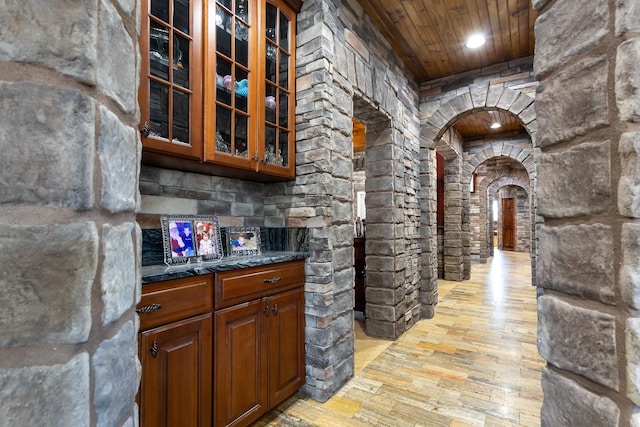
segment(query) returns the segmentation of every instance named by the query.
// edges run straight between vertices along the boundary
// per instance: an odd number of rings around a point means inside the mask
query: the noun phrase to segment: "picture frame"
[[[257,255],[261,254],[260,227],[231,227],[226,229],[226,238],[227,252],[228,256],[242,256]]]
[[[196,256],[195,238],[193,231],[193,216],[183,215],[162,215],[161,220],[162,228],[165,264],[170,265],[183,264],[189,262],[190,259]]]
[[[224,250],[222,242],[219,224],[217,217],[203,216],[196,216],[194,219],[194,225],[196,240],[196,253],[204,261],[220,259],[224,256]]]
[[[192,262],[209,261],[222,258],[224,255],[219,225],[217,218],[209,216],[185,215],[163,215],[161,219],[164,255],[164,262],[168,265],[175,265],[186,264]],[[198,225],[201,225],[202,231],[207,231],[207,239],[211,239],[209,244],[203,244],[200,249],[200,241],[204,239],[203,235],[198,236]]]

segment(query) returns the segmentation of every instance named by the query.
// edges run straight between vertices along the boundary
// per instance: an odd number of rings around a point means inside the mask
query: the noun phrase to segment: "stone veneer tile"
[[[621,169],[620,179],[618,185],[618,210],[621,215],[640,219],[640,133],[636,132],[622,134],[620,141],[619,150]]]
[[[540,355],[550,363],[562,369],[568,370],[617,391],[619,390],[619,378],[616,342],[616,328],[615,317],[598,311],[577,306],[566,300],[561,299],[555,296],[543,295],[538,298],[538,347]]]
[[[579,55],[597,46],[608,33],[609,15],[609,6],[607,1],[599,0],[557,0],[551,8],[537,18],[535,25],[536,37],[534,63],[536,74],[544,74],[557,67],[574,59]],[[566,34],[572,34],[568,38]]]
[[[640,406],[640,318],[628,318],[626,325],[626,347],[627,369],[627,395],[631,401]]]
[[[131,407],[131,403],[135,398],[141,375],[141,367],[138,357],[136,332],[140,326],[128,321],[118,332],[115,336],[102,342],[98,347],[92,358],[95,373],[94,404],[98,418],[97,427],[104,427],[117,425],[118,421],[123,418]]]
[[[624,301],[632,307],[636,309],[640,309],[640,224],[630,223],[622,225],[622,250],[623,258],[620,273],[620,284]]]
[[[538,159],[537,171],[538,187],[538,214],[552,218],[564,218],[596,214],[606,212],[611,206],[610,159],[610,145],[609,141],[585,143],[561,152],[551,153],[542,153]],[[562,175],[556,172],[563,171]]]
[[[132,236],[134,226],[131,222],[114,227],[108,224],[103,226],[103,250],[104,258],[102,270],[102,299],[104,306],[102,320],[104,325],[117,320],[133,305],[137,288],[136,261]]]
[[[95,278],[98,260],[98,235],[95,222],[33,226],[22,226],[0,225],[0,301],[12,301],[0,310],[0,347],[5,347],[47,343],[60,344],[73,344],[85,342],[88,338],[91,327],[91,291]]]
[[[137,183],[139,161],[141,154],[141,145],[137,137],[137,131],[122,124],[115,114],[103,107],[100,107],[101,122],[98,152],[102,170],[102,196],[100,204],[104,208],[112,212],[135,211],[138,196]]]
[[[50,0],[46,2],[46,11],[42,9],[44,3],[40,0],[23,0],[18,2],[12,1],[0,3],[0,25],[2,29],[2,43],[0,43],[0,61],[6,62],[13,61],[40,64],[89,84],[95,84],[97,60],[96,52],[97,32],[97,1],[72,3],[67,0]],[[48,140],[53,140],[58,143],[63,141],[49,135]],[[12,110],[1,108],[4,113]]]
[[[95,126],[95,102],[79,91],[30,82],[0,83],[0,136],[0,141],[4,141],[0,158],[0,182],[7,183],[0,194],[0,203],[47,204],[74,209],[91,209],[94,203],[93,188],[93,177]]]
[[[542,373],[542,386],[544,398],[541,414],[541,427],[569,426],[609,427],[619,425],[620,411],[615,402],[606,397],[594,393],[551,369],[544,367]]]
[[[626,34],[628,32],[636,32],[640,31],[640,3],[636,0],[616,0],[616,19],[615,23],[616,27],[616,35],[619,36]]]
[[[0,424],[8,426],[56,425],[61,426],[90,426],[90,375],[89,358],[86,353],[82,353],[70,359],[67,363],[47,366],[34,366],[0,369]]]
[[[538,286],[599,301],[609,304],[614,304],[613,236],[611,227],[600,224],[591,225],[573,225],[554,227],[542,225],[538,227],[539,251],[537,270]]]
[[[132,79],[131,76],[138,76],[136,68],[139,56],[137,38],[135,42],[127,32],[120,16],[115,8],[109,2],[102,0],[100,6],[97,49],[100,66],[97,70],[97,78],[98,86],[103,93],[112,99],[127,113],[134,113],[137,107],[137,96],[138,79]],[[111,60],[118,57],[118,61]]]
[[[616,100],[621,120],[625,121],[640,122],[640,70],[637,65],[640,61],[640,38],[634,38],[621,43],[618,48],[616,61],[615,80],[615,86]]]
[[[568,67],[561,72],[541,82],[538,89],[535,101],[535,108],[537,121],[542,124],[537,133],[537,146],[542,148],[562,142],[586,133],[609,123],[608,88],[608,61],[606,56],[584,59]]]

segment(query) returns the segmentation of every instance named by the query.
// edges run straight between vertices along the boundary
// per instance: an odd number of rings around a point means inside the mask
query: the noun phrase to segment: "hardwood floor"
[[[538,355],[536,344],[536,308],[535,289],[531,284],[530,259],[528,254],[497,251],[487,264],[473,265],[471,280],[460,282],[439,281],[439,301],[434,319],[423,319],[396,341],[377,340],[363,335],[361,325],[356,325],[355,376],[324,404],[295,395],[256,424],[260,426],[414,426],[539,426],[542,400],[541,372],[544,362]]]

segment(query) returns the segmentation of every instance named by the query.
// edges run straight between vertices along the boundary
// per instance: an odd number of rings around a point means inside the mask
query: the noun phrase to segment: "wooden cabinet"
[[[214,316],[215,343],[214,394],[214,426],[247,426],[296,392],[305,382],[304,354],[304,261],[275,264],[268,269],[256,268],[217,274],[216,279],[216,310]]]
[[[139,355],[142,366],[142,379],[138,398],[140,407],[140,425],[148,427],[211,426],[212,418],[211,404],[212,394],[212,305],[213,297],[211,276],[199,276],[192,278],[172,280],[144,286],[141,301],[137,308],[140,318]]]
[[[244,171],[247,177],[265,175],[280,179],[292,179],[295,175],[295,14],[301,4],[301,0],[222,0],[206,2],[199,0],[148,0],[143,3],[143,23],[140,40],[142,58],[140,98],[144,161],[165,160],[161,165],[224,175],[225,168]],[[168,157],[178,156],[192,161],[165,161]]]

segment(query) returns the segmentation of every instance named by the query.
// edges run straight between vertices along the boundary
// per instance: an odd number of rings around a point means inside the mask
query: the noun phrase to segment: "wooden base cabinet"
[[[140,316],[139,355],[142,366],[142,377],[138,399],[140,407],[140,427],[210,427],[212,420],[212,303],[212,280],[210,276],[199,276],[194,278],[172,280],[144,286],[142,299],[137,308]]]
[[[215,343],[214,358],[215,362],[214,379],[214,426],[247,426],[292,395],[305,383],[304,351],[304,262],[293,262],[276,265],[265,271],[257,268],[218,274],[216,281],[216,309],[214,316]],[[237,301],[237,289],[243,289],[252,299],[231,305],[228,301]]]

